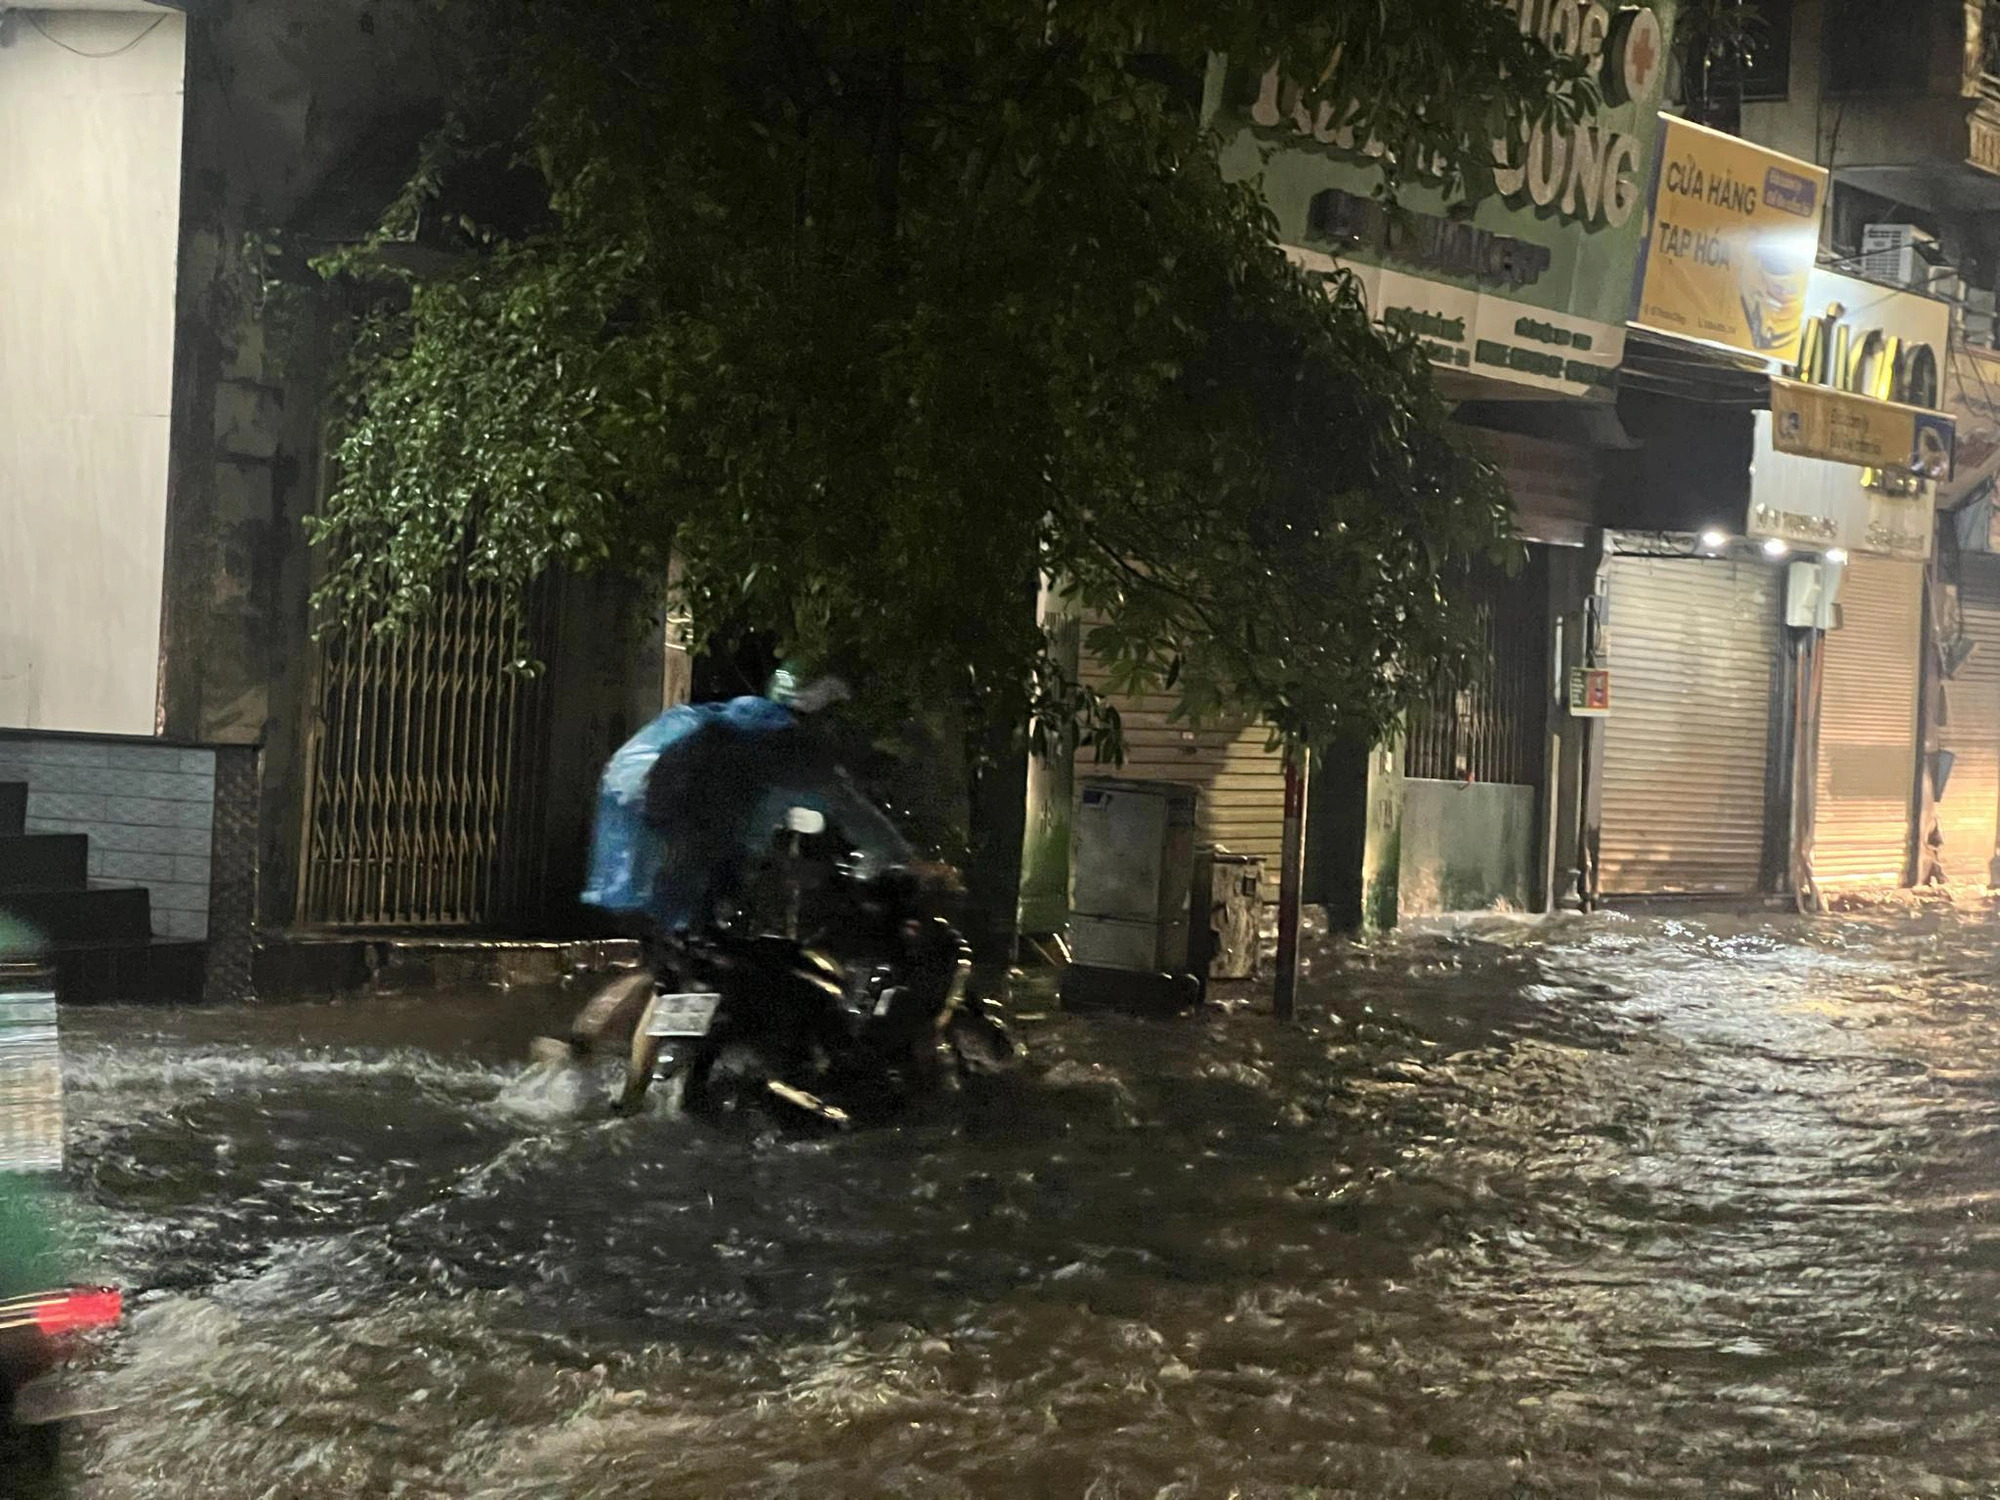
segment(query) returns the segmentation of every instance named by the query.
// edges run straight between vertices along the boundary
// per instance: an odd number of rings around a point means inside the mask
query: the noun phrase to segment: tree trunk
[[[976,679],[969,683],[963,706],[969,844],[963,929],[973,952],[972,994],[1004,1004],[1010,998],[1012,973],[1019,951],[1021,887],[1026,828],[1029,767],[1029,698],[1024,692],[983,686]],[[1041,579],[1032,545],[1023,548],[1014,591],[1021,622],[1040,630]]]
[[[1074,769],[1074,749],[1052,747],[1057,752],[1047,757],[1031,755],[1028,762],[1020,920],[1025,938],[1031,939],[1061,933],[1067,926],[1072,828],[1071,822]],[[1064,597],[1055,581],[1043,579],[1036,606],[1037,618],[1059,666],[1073,679],[1079,672],[1081,622],[1073,601]]]
[[[1019,941],[1019,907],[1028,771],[1027,725],[996,717],[985,704],[968,703],[966,739],[971,844],[966,879],[965,929],[974,957],[974,994],[1004,1003],[1008,997]]]

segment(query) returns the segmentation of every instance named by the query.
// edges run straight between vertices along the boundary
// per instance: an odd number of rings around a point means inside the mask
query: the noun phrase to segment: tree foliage
[[[554,565],[614,568],[665,584],[668,557],[698,631],[767,628],[795,655],[860,665],[878,704],[951,696],[1000,722],[1105,731],[1101,705],[1052,663],[1031,608],[1038,569],[1068,580],[1117,682],[1170,686],[1191,713],[1254,712],[1291,738],[1377,734],[1461,646],[1450,588],[1459,569],[1512,546],[1500,482],[1458,436],[1417,349],[1374,328],[1351,283],[1314,284],[1287,261],[1253,185],[1224,181],[1197,105],[1205,61],[1219,51],[1271,59],[1355,108],[1358,133],[1381,141],[1386,184],[1407,164],[1474,182],[1516,122],[1587,102],[1590,84],[1490,0],[685,0],[446,0],[438,12],[458,65],[452,118],[376,238],[322,266],[377,298],[354,343],[337,426],[337,484],[319,526],[333,556],[319,600],[330,612],[400,621],[423,609],[439,572],[457,563],[516,587]],[[529,189],[504,209],[454,192],[455,181],[510,167]]]

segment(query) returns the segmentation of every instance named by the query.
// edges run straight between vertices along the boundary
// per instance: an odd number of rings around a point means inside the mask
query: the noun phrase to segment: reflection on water
[[[506,1001],[195,1015],[71,1013],[72,1176],[102,1235],[103,1273],[136,1290],[130,1329],[89,1373],[90,1397],[118,1410],[83,1424],[78,1493],[91,1497],[952,1496],[1986,1494],[2000,1477],[2000,1420],[1987,1415],[2000,1367],[2000,931],[1988,915],[1939,913],[1844,921],[1595,919],[1444,929],[1321,957],[1300,1027],[1241,1012],[1176,1025],[1054,1018],[1027,1026],[1034,1067],[941,1123],[811,1144],[725,1139],[664,1114],[629,1124],[575,1115],[559,1084],[517,1062],[537,1020]]]

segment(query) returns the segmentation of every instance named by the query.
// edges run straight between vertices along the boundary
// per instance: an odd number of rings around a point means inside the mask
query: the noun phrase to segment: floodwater
[[[725,1138],[661,1111],[635,1123],[606,1121],[520,1059],[546,1013],[515,997],[200,1014],[68,1013],[74,1188],[99,1238],[99,1271],[133,1289],[130,1325],[83,1370],[73,1490],[83,1498],[923,1496],[930,1497],[1992,1495],[2000,1485],[2000,917],[1938,909],[1872,918],[1494,921],[1320,954],[1298,1026],[1240,1009],[1173,1024],[1053,1016],[1024,1022],[1032,1066],[938,1122],[805,1144]]]

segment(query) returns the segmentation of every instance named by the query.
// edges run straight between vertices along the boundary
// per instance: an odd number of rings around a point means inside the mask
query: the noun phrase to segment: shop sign
[[[1772,443],[1778,452],[1870,469],[1901,471],[1932,482],[1946,478],[1951,470],[1953,423],[1949,416],[1892,402],[1881,401],[1826,386],[1774,378],[1772,385]]]
[[[1940,374],[1946,364],[1951,319],[1946,303],[1903,289],[1883,286],[1820,268],[1811,273],[1799,359],[1773,383],[1774,412],[1758,414],[1748,534],[1817,549],[1833,547],[1918,560],[1929,557],[1934,527],[1933,484],[1924,475],[1937,469],[1940,445],[1948,458],[1955,445],[1931,415],[1943,403]],[[1919,419],[1933,437],[1927,456],[1917,453]],[[1794,413],[1797,423],[1781,431],[1782,410]],[[1843,393],[1847,401],[1823,400],[1816,392]],[[1829,423],[1846,435],[1828,433]]]
[[[1495,140],[1493,187],[1473,204],[1450,198],[1423,180],[1404,183],[1392,208],[1378,199],[1380,144],[1357,136],[1350,109],[1308,97],[1273,70],[1255,76],[1222,68],[1212,75],[1211,109],[1225,139],[1220,158],[1227,176],[1259,182],[1293,259],[1317,273],[1352,272],[1376,319],[1417,339],[1440,367],[1573,396],[1600,392],[1623,358],[1625,325],[1645,214],[1646,174],[1654,158],[1672,3],[1620,9],[1592,0],[1497,0],[1555,49],[1582,59],[1604,102],[1593,115],[1561,125],[1545,121],[1520,138]]]
[[[1611,714],[1611,673],[1607,668],[1571,668],[1569,679],[1568,705],[1571,716],[1582,718],[1604,718]]]
[[[1414,337],[1435,366],[1539,387],[1582,392],[1608,385],[1623,354],[1623,331],[1561,313],[1551,312],[1382,267],[1364,266],[1352,270],[1366,304],[1385,327]],[[1323,252],[1291,250],[1291,258],[1308,272],[1331,277],[1341,271],[1341,263]]]
[[[1677,118],[1664,119],[1650,223],[1643,248],[1633,321],[1655,331],[1721,345],[1789,365],[1797,359],[1829,179],[1826,170]]]

